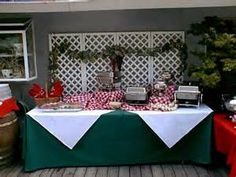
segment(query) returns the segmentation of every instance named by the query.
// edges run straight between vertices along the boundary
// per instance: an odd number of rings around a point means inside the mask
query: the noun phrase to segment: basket
[[[48,94],[49,96],[48,91],[48,84],[46,81],[45,85],[46,97],[44,98],[34,98],[35,102],[38,107],[40,107],[44,104],[51,103],[59,102],[60,101],[60,97],[49,97]]]
[[[113,109],[119,109],[121,107],[122,103],[120,102],[109,102],[109,106]]]
[[[44,104],[48,103],[52,103],[59,102],[60,101],[60,97],[48,97],[46,98],[34,98],[35,102],[38,107],[42,106]]]

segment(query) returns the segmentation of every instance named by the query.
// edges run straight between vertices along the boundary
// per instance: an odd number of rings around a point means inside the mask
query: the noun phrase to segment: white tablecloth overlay
[[[204,105],[200,105],[200,107],[183,107],[176,109],[178,110],[168,112],[146,111],[131,111],[138,114],[146,123],[161,139],[170,149],[173,146],[181,139],[187,134],[199,123],[211,113],[212,111],[208,106]]]
[[[42,126],[59,140],[66,146],[71,149],[76,145],[76,144],[88,130],[97,120],[101,115],[113,111],[111,110],[96,110],[90,111],[68,112],[44,112],[41,110],[37,108],[36,108],[27,113],[30,116]]]
[[[194,107],[190,108],[178,108],[177,110],[168,112],[148,111],[130,111],[137,114],[147,123],[147,124],[162,140],[170,149],[173,146],[190,131],[213,111],[205,105],[202,105],[198,108]],[[37,108],[36,108],[27,113],[30,116],[47,130],[65,145],[69,148],[72,149],[87,131],[96,121],[101,115],[113,111],[111,110],[94,110],[90,111],[68,112],[44,112]]]

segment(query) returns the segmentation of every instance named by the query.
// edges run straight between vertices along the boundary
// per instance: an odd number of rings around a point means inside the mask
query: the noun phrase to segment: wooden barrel
[[[1,116],[0,121],[0,167],[7,165],[11,163],[13,159],[14,151],[17,139],[18,133],[18,120],[16,115],[13,111],[9,113],[2,118]]]

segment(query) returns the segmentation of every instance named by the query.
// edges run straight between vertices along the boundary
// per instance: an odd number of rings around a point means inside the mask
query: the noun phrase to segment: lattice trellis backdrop
[[[133,55],[131,56],[127,57],[123,60],[124,62],[122,68],[122,73],[121,86],[124,90],[127,86],[149,83],[150,82],[148,72],[149,74],[149,59],[148,57],[138,56]],[[118,33],[117,38],[117,44],[134,49],[140,49],[150,47],[150,33],[146,32],[125,32],[123,33]]]
[[[153,73],[152,79],[153,77],[153,82],[156,82],[158,78],[163,71],[163,70],[170,71],[173,75],[174,79],[173,79],[176,84],[181,83],[183,79],[183,77],[178,69],[180,67],[181,63],[181,61],[178,55],[178,50],[176,49],[173,51],[166,52],[162,54],[157,55],[159,56],[158,57],[154,57],[153,60],[153,70],[152,75]],[[182,32],[153,32],[152,31],[151,36],[152,47],[162,46],[163,45],[167,42],[171,40],[176,40],[180,39],[180,40],[184,41],[184,33]]]
[[[118,44],[126,47],[137,48],[152,47],[161,46],[171,40],[181,39],[184,42],[184,32],[154,32],[123,32],[115,33],[117,32],[105,33],[82,33],[50,34],[49,39],[50,49],[56,44],[59,44],[66,39],[71,45],[71,49],[85,50],[89,49],[99,51],[103,49],[107,46]],[[178,50],[164,53],[155,58],[151,57],[137,56],[134,55],[130,56],[126,56],[123,60],[124,62],[121,71],[122,76],[121,81],[121,86],[124,90],[128,86],[140,84],[141,85],[145,85],[149,83],[156,82],[162,71],[166,70],[172,72],[174,76],[174,82],[178,84],[182,81],[183,77],[178,69],[181,63],[181,61],[178,55]],[[59,65],[57,77],[61,79],[65,87],[65,94],[73,94],[85,91],[95,91],[98,86],[96,79],[96,73],[99,71],[111,71],[111,68],[109,64],[109,59],[98,58],[95,63],[84,63],[77,61],[73,61],[65,55],[60,55],[58,63]]]

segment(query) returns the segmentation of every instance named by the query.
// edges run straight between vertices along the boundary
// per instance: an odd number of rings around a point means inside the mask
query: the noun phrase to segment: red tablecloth
[[[227,164],[229,164],[231,166],[230,177],[236,177],[236,123],[233,123],[229,118],[228,119],[226,114],[216,114],[214,117],[214,133],[215,137],[216,149],[217,151],[227,155]]]

